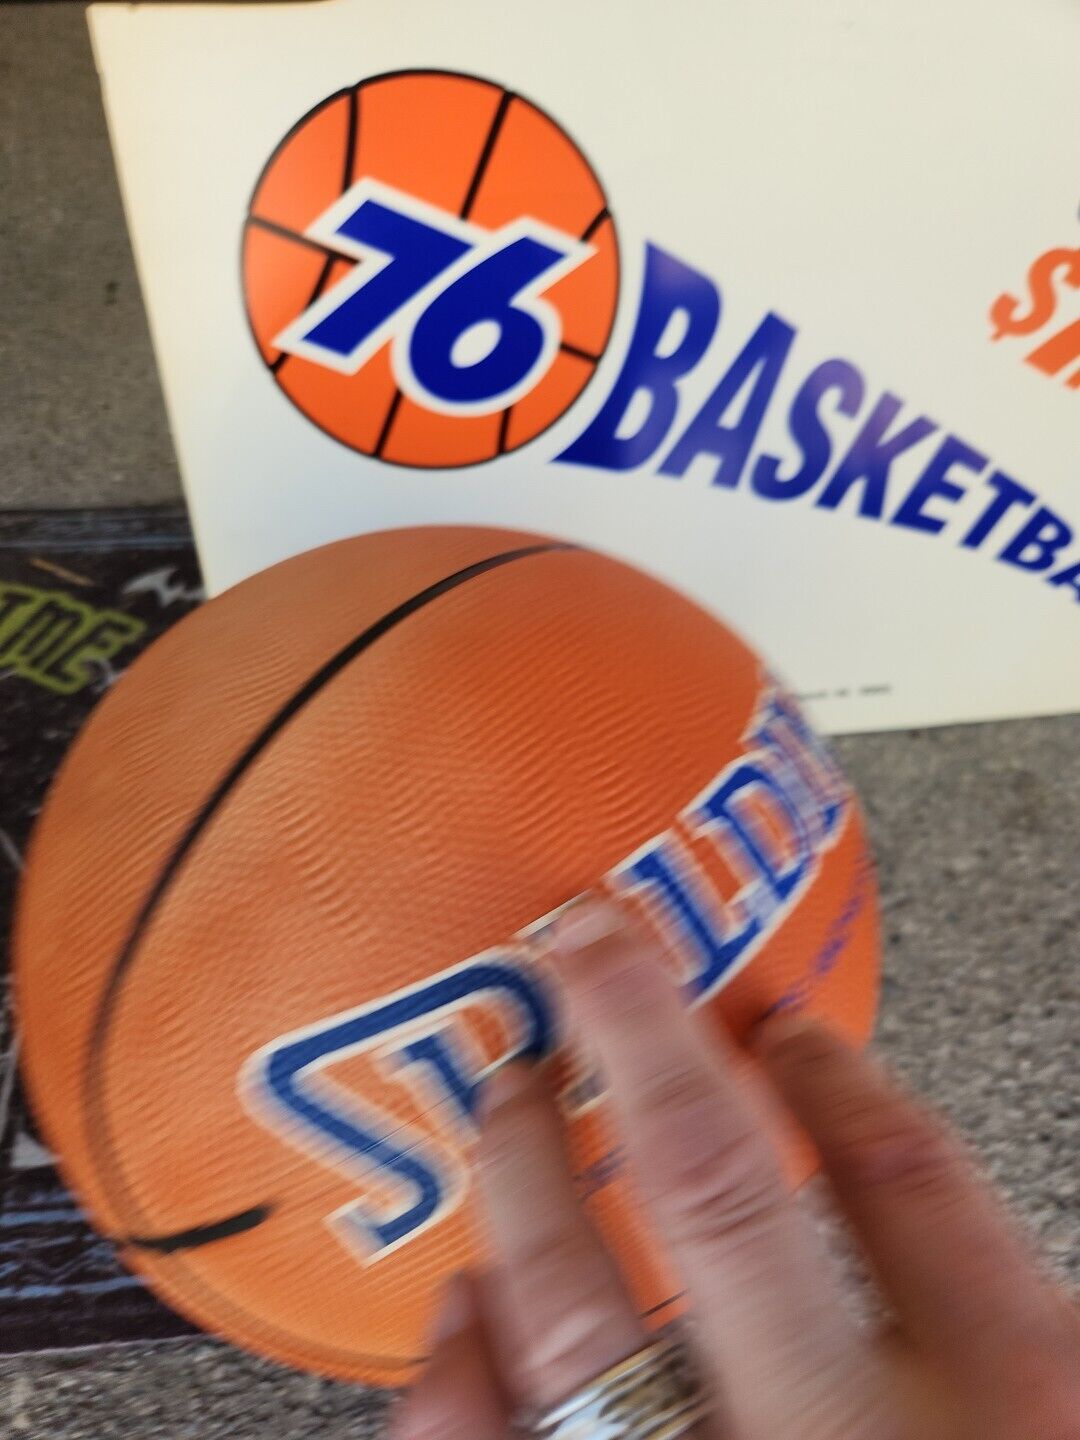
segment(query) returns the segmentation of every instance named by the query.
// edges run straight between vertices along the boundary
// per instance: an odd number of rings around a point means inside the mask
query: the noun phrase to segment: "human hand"
[[[885,1334],[865,1333],[841,1299],[811,1220],[793,1201],[724,1045],[684,1009],[653,938],[612,902],[587,900],[565,912],[550,935],[571,1026],[600,1063],[638,1192],[686,1289],[689,1307],[688,1345],[706,1390],[704,1417],[657,1432],[586,1412],[549,1433],[563,1440],[632,1440],[689,1433],[696,1440],[1080,1440],[1080,1320],[1067,1297],[1047,1281],[943,1124],[895,1086],[874,1063],[821,1027],[797,1016],[776,1016],[761,1027],[752,1045],[771,1083],[817,1147],[836,1202],[853,1230],[894,1318]],[[507,1440],[520,1413],[542,1415],[651,1342],[612,1260],[578,1205],[562,1145],[561,1121],[540,1071],[512,1063],[490,1080],[480,1162],[481,1192],[494,1255],[491,1271],[453,1281],[436,1335],[432,1360],[397,1416],[396,1440]]]

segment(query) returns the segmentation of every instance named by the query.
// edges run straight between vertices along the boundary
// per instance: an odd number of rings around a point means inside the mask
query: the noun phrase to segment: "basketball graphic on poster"
[[[553,119],[529,101],[487,80],[446,72],[414,71],[376,77],[329,97],[298,122],[275,149],[253,191],[243,236],[243,287],[250,327],[262,359],[277,385],[310,421],[353,450],[405,467],[449,468],[486,462],[532,441],[569,409],[589,381],[610,337],[618,296],[619,264],[615,227],[600,183],[578,146]]]

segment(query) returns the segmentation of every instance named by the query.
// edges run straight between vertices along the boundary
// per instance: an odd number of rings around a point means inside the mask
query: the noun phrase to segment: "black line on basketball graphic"
[[[499,99],[458,214],[468,219],[479,199],[501,136],[516,102],[538,114],[573,147],[587,168],[602,199],[604,193],[593,167],[575,139],[544,109],[510,89],[480,77],[447,70],[420,68],[382,73],[339,90],[306,113],[284,135],[260,172],[249,201],[245,230],[251,225],[322,253],[325,262],[315,282],[308,307],[324,293],[336,260],[348,258],[306,235],[251,211],[267,175],[293,137],[320,112],[347,97],[350,105],[345,146],[347,153],[340,193],[349,189],[359,150],[361,96],[367,87],[399,79],[435,77],[466,81],[499,94]],[[555,425],[580,396],[592,377],[587,375],[561,412],[550,417],[537,434],[510,445],[510,421],[502,413],[490,452],[468,460],[429,460],[415,456],[406,459],[386,454],[401,411],[402,394],[396,384],[377,430],[373,448],[345,437],[318,417],[318,404],[304,388],[303,398],[279,378],[287,367],[291,373],[290,352],[282,351],[269,360],[263,353],[256,332],[250,301],[244,302],[249,329],[265,369],[279,382],[289,402],[324,434],[351,451],[410,469],[452,470],[490,463],[522,444],[530,443]],[[582,240],[588,242],[612,216],[605,202],[579,233]],[[601,355],[564,342],[560,349],[595,368]],[[612,242],[617,278],[619,262],[618,238],[612,226]],[[244,245],[240,250],[241,287],[244,292]],[[600,352],[609,344],[616,306]],[[619,292],[616,278],[615,303]]]

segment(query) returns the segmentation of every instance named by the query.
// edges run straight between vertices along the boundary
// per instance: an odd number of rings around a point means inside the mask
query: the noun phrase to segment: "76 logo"
[[[274,338],[276,347],[346,374],[355,374],[389,340],[391,362],[399,388],[424,408],[454,415],[479,415],[504,410],[528,393],[552,364],[562,339],[560,314],[541,294],[589,258],[595,247],[525,215],[493,232],[483,229],[379,181],[367,177],[351,187],[307,228],[308,237],[358,263]]]

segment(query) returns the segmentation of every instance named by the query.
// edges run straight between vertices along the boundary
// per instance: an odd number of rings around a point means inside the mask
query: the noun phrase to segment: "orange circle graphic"
[[[249,323],[261,356],[279,387],[305,416],[334,439],[363,454],[405,467],[450,468],[482,463],[523,446],[547,429],[573,404],[591,377],[608,342],[618,299],[619,259],[615,227],[601,185],[578,147],[552,119],[527,100],[490,81],[462,74],[411,70],[376,77],[334,94],[304,116],[279,144],[258,180],[245,221],[242,258],[243,286]],[[563,236],[575,245],[574,260],[536,293],[554,319],[556,342],[525,390],[497,408],[456,414],[405,391],[393,363],[394,335],[390,335],[352,369],[321,362],[320,356],[287,347],[282,334],[332,291],[349,293],[351,272],[372,262],[310,232],[331,207],[367,180],[445,216],[445,226],[482,235],[525,221]]]

